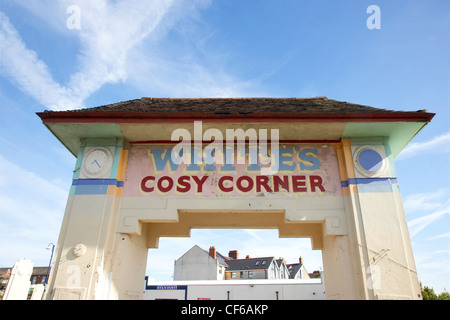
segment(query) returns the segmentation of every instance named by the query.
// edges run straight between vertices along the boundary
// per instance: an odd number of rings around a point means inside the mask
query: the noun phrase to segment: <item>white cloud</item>
[[[65,110],[73,108],[83,107],[83,103],[87,98],[106,84],[112,84],[127,80],[130,73],[129,66],[135,67],[140,70],[141,66],[129,63],[130,54],[133,50],[137,50],[137,45],[147,38],[157,30],[165,32],[162,22],[169,12],[175,17],[190,13],[198,7],[210,3],[204,0],[176,2],[172,0],[124,0],[116,1],[98,0],[94,1],[86,0],[60,0],[56,5],[54,12],[60,12],[62,8],[74,5],[80,7],[80,29],[73,31],[80,40],[80,50],[77,63],[80,70],[72,75],[67,85],[60,84],[55,80],[44,61],[39,58],[36,52],[28,48],[17,31],[4,13],[0,12],[1,21],[0,36],[0,49],[2,53],[1,66],[1,72],[21,89],[46,107],[56,110]],[[29,10],[41,17],[45,16],[42,10],[34,3]],[[169,27],[173,22],[173,17],[165,22]],[[170,85],[170,79],[166,79]]]
[[[408,145],[399,155],[395,160],[400,160],[415,156],[423,152],[433,150],[440,153],[446,153],[450,152],[450,132],[443,134],[438,136],[428,141],[422,142],[413,142]]]
[[[449,232],[441,234],[431,237],[430,237],[425,240],[432,240],[441,239],[445,239],[450,240],[450,230]]]
[[[171,52],[166,52],[164,46],[156,49],[152,46],[144,45],[129,55],[133,56],[128,61],[129,78],[128,82],[148,95],[179,97],[228,97],[259,96],[266,95],[254,87],[258,80],[252,80],[244,81],[235,77],[228,72],[226,66],[227,58],[224,52],[218,59],[215,52],[208,53],[208,49],[203,48],[204,44],[197,44],[206,41],[193,29],[187,36],[190,43],[174,44],[164,44],[172,47]]]
[[[442,188],[432,192],[413,194],[407,197],[404,202],[404,208],[407,216],[420,216],[407,222],[410,231],[410,235],[412,238],[428,226],[450,213],[450,190],[446,188]]]
[[[71,106],[80,105],[82,100],[78,97],[73,96],[70,89],[65,88],[54,80],[46,64],[38,58],[37,54],[32,50],[27,49],[18,32],[10,22],[9,18],[2,12],[0,12],[0,50],[1,54],[0,65],[0,72],[8,76],[11,81],[20,87],[23,91],[32,96],[42,104],[49,107],[64,106]]]
[[[409,196],[405,198],[404,203],[404,209],[408,215],[413,212],[422,211],[420,212],[431,210],[435,210],[442,206],[442,202],[450,197],[450,191],[446,189],[440,189],[430,193],[424,193],[414,194]]]
[[[439,208],[438,210],[415,219],[408,222],[408,226],[410,231],[410,236],[413,237],[423,230],[425,228],[434,222],[446,215],[450,213],[450,199],[447,199]]]

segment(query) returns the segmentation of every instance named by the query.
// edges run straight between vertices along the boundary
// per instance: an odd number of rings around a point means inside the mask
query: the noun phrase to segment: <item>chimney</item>
[[[209,255],[214,259],[216,259],[216,250],[215,246],[210,246],[209,251]]]
[[[232,259],[237,260],[235,259],[239,259],[239,257],[238,250],[231,250],[233,251],[229,251],[228,256]]]
[[[246,255],[246,259],[250,259],[250,255]]]
[[[303,265],[303,259],[300,255],[299,260],[300,265]]]

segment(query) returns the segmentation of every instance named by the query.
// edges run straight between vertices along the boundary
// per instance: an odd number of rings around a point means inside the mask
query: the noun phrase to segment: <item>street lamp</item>
[[[52,243],[50,243],[47,247],[47,248],[45,249],[50,250],[51,247],[52,252],[51,250],[51,255],[47,271],[47,273],[44,285],[46,286],[48,283],[49,273],[51,266],[53,256],[55,245]]]
[[[46,289],[48,283],[49,273],[51,266],[53,256],[55,245],[52,243],[50,243],[46,248],[46,250],[50,250],[51,247],[51,255],[49,263],[45,280],[44,285],[44,291],[41,298],[42,300],[44,297],[44,296]]]

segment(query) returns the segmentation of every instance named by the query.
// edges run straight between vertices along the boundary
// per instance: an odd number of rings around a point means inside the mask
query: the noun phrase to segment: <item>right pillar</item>
[[[337,144],[338,161],[348,227],[348,236],[324,236],[323,259],[327,299],[422,299],[403,206],[388,140],[381,137],[374,139],[349,139]]]

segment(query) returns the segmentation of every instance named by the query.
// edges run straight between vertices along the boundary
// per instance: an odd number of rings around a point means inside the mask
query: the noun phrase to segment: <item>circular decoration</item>
[[[357,172],[364,177],[376,177],[383,176],[387,174],[386,169],[386,162],[384,158],[384,154],[379,146],[373,146],[371,147],[360,147],[355,150],[353,156],[354,156],[355,168]]]
[[[86,252],[86,246],[84,244],[80,243],[73,247],[73,253],[76,257],[80,257],[84,255]]]
[[[111,151],[106,148],[94,148],[87,153],[84,159],[84,168],[86,173],[91,176],[99,176],[104,172],[110,169],[112,156]]]
[[[373,173],[378,171],[382,169],[383,165],[383,160],[380,154],[376,151],[372,149],[364,149],[359,153],[358,160],[362,168],[369,172]]]

